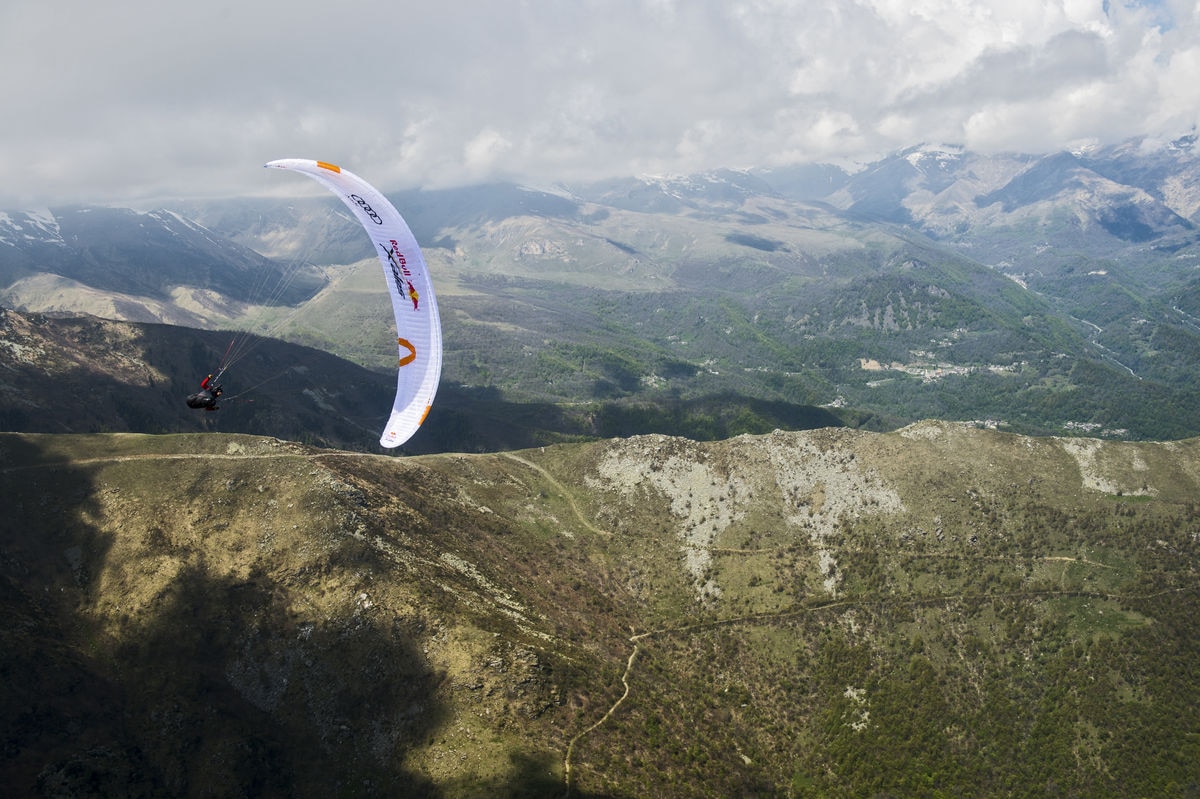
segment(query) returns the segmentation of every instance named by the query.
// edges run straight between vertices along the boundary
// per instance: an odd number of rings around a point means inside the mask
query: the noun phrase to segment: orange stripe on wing
[[[403,367],[411,363],[416,359],[417,353],[416,348],[407,340],[403,338],[398,338],[398,344],[402,347],[408,350],[408,354],[401,356],[399,360],[399,367]]]
[[[321,161],[317,161],[317,166],[324,169],[337,173],[341,172],[340,166],[326,162]]]

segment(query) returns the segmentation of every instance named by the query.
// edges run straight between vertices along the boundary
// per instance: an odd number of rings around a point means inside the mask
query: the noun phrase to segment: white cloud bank
[[[294,191],[257,167],[275,157],[312,157],[339,162],[387,189],[448,186],[494,178],[538,182],[802,162],[862,160],[918,142],[955,142],[976,150],[1040,152],[1143,134],[1173,136],[1192,131],[1200,114],[1200,4],[1175,0],[741,0],[448,0],[442,3],[320,2],[301,0],[124,1],[118,4],[9,0],[0,7],[0,109],[0,207]]]

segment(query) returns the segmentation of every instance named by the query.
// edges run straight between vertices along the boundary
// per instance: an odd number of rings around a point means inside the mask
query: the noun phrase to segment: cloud
[[[795,162],[861,160],[922,141],[949,141],[985,149],[1051,150],[1081,139],[1112,141],[1140,133],[1176,136],[1197,124],[1200,12],[1186,2],[1116,0],[859,0],[842,4],[804,0],[451,0],[434,4],[245,0],[183,4],[127,0],[118,7],[75,0],[55,4],[12,0],[0,6],[0,103],[6,118],[0,129],[0,208],[72,202],[147,202],[174,196],[222,196],[280,190],[257,167],[273,157],[313,157],[340,162],[389,190],[416,186],[443,187],[493,178],[545,182]]]

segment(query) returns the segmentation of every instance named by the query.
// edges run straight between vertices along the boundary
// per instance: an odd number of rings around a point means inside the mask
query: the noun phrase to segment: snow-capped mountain
[[[220,302],[229,297],[245,297],[257,286],[286,267],[170,211],[139,212],[128,209],[97,207],[75,207],[0,213],[0,302],[16,306],[31,306],[41,310],[81,310],[140,321],[202,322],[207,317],[202,308],[206,301]],[[294,303],[312,294],[317,285],[311,277],[298,276],[278,300]],[[182,306],[193,306],[188,313]]]

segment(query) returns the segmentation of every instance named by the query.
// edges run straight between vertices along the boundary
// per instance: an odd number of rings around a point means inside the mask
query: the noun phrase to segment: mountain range
[[[514,402],[659,404],[734,395],[791,405],[853,408],[881,429],[928,417],[972,421],[1030,434],[1083,431],[1119,438],[1161,439],[1193,436],[1200,371],[1200,279],[1197,275],[1197,154],[1193,137],[1155,146],[1145,140],[1077,154],[983,156],[951,147],[915,147],[853,172],[830,166],[716,172],[682,178],[633,179],[548,189],[503,185],[393,195],[423,245],[443,305],[447,384],[492,390]],[[364,236],[331,199],[298,196],[291,201],[252,199],[182,203],[170,211],[82,208],[7,213],[0,220],[0,303],[20,310],[201,327],[240,327],[334,353],[369,369],[386,371],[395,355],[379,320],[388,318],[377,269]]]
[[[394,389],[395,344],[377,261],[357,226],[330,197],[189,202],[166,209],[57,208],[0,215],[0,757],[0,781],[9,796],[569,797],[1194,796],[1200,794],[1199,468],[1196,143],[1191,138],[1045,156],[973,154],[954,147],[917,147],[854,171],[826,165],[537,188],[503,185],[392,195],[420,239],[439,290],[447,363],[430,418],[404,448],[381,456],[375,444]],[[234,351],[220,412],[191,411],[182,398]]]

